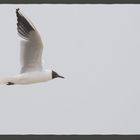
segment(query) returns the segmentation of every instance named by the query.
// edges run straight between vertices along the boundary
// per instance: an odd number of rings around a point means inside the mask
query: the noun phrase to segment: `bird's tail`
[[[9,77],[3,77],[5,78],[0,78],[0,85],[5,85],[6,84],[7,85],[11,80],[11,78]]]

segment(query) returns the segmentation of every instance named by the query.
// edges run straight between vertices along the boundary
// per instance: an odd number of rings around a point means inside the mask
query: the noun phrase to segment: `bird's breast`
[[[13,82],[17,84],[29,84],[33,83],[46,82],[52,79],[51,72],[47,71],[49,72],[44,71],[40,71],[38,72],[34,72],[24,73],[17,76],[15,78]]]

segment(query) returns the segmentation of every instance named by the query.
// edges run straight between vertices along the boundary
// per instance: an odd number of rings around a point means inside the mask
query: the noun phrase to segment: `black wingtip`
[[[17,14],[20,9],[18,8],[17,8],[16,11]]]
[[[17,22],[17,29],[20,36],[25,39],[29,37],[28,36],[30,33],[30,31],[35,31],[34,27],[22,14],[19,10],[21,9],[17,8],[16,10]]]

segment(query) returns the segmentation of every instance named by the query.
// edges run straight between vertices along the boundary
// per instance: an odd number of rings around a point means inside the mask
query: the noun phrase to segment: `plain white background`
[[[43,56],[46,68],[55,70],[66,78],[64,80],[60,79],[56,79],[46,83],[23,86],[0,86],[0,134],[140,134],[140,46],[140,5],[54,5],[43,5],[0,5],[0,76],[13,75],[19,73],[20,69],[19,56],[19,44],[20,38],[17,34],[16,27],[16,20],[15,9],[20,8],[28,18],[30,18],[40,33],[45,46]]]

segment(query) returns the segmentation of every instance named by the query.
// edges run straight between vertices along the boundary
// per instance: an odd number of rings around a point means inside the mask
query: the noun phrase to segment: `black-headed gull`
[[[21,71],[18,75],[7,78],[0,80],[0,83],[3,84],[9,85],[20,84],[29,84],[42,82],[46,82],[55,78],[63,78],[65,77],[61,76],[54,71],[52,70],[44,70],[42,64],[42,60],[43,44],[40,36],[34,25],[32,24],[30,20],[21,13],[19,7],[17,10],[16,8],[17,24],[17,29],[19,36],[23,39],[21,42],[21,64]]]

